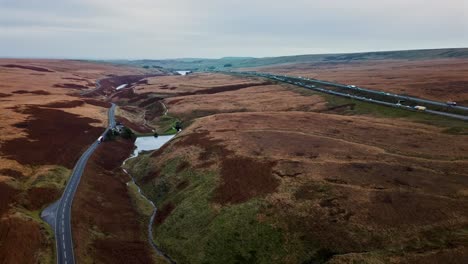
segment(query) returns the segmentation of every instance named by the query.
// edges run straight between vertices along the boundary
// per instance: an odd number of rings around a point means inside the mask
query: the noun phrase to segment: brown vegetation
[[[95,90],[91,93],[86,94],[87,96],[106,95],[114,94],[116,88],[121,85],[128,84],[126,88],[130,87],[145,78],[155,76],[162,76],[164,73],[153,73],[151,74],[125,75],[117,75],[119,76],[114,75],[110,77],[99,80],[99,88]],[[116,94],[122,93],[126,93],[126,89],[118,92]]]
[[[89,87],[88,86],[84,86],[79,84],[69,83],[65,83],[63,84],[55,84],[54,87],[61,88],[77,89],[80,90],[85,89],[89,89]]]
[[[72,108],[80,106],[81,106],[86,102],[79,100],[76,100],[72,101],[63,101],[53,102],[42,106],[52,108]]]
[[[87,98],[83,100],[88,104],[92,105],[106,108],[110,108],[111,107],[111,103],[102,101],[89,98]]]
[[[116,120],[124,125],[124,126],[129,128],[139,133],[149,133],[153,131],[149,128],[143,125],[140,125],[133,122],[124,117],[120,116],[116,116]]]
[[[278,85],[266,85],[241,89],[243,90],[224,92],[213,94],[173,97],[164,100],[169,109],[169,113],[187,119],[192,119],[197,117],[201,117],[217,113],[244,112],[286,111],[314,111],[326,108],[326,102],[320,96],[303,96],[295,92],[288,90],[288,88]]]
[[[0,247],[0,261],[3,263],[37,263],[37,256],[35,252],[43,248],[53,246],[51,243],[44,241],[44,237],[41,231],[41,228],[38,223],[30,219],[21,218],[14,215],[3,216],[0,222],[0,241],[6,243]]]
[[[222,74],[200,73],[186,76],[163,76],[147,78],[147,83],[141,84],[137,84],[135,87],[136,92],[140,94],[149,92],[166,95],[184,95],[207,94],[219,93],[224,91],[235,90],[255,86],[268,84],[268,81],[257,79],[246,79]]]
[[[272,167],[276,164],[273,162],[265,162],[250,158],[242,157],[235,157],[222,160],[221,171],[222,182],[214,192],[214,201],[222,204],[233,203],[240,203],[245,202],[253,198],[266,195],[275,192],[279,184],[279,180],[275,178],[272,172]]]
[[[43,209],[44,205],[52,203],[58,199],[62,195],[61,191],[55,188],[47,187],[34,187],[32,188],[27,190],[27,198],[25,204],[24,202],[24,207],[29,210],[33,211]]]
[[[174,204],[173,204],[169,202],[169,203],[166,204],[161,208],[157,211],[157,214],[154,220],[154,224],[158,225],[163,223],[164,221],[170,214],[175,208]]]
[[[399,94],[407,94],[435,100],[453,100],[468,104],[468,76],[465,74],[468,69],[468,59],[433,59],[431,60],[419,60],[415,61],[401,60],[367,61],[328,63],[323,62],[319,63],[310,63],[282,65],[262,67],[254,69],[260,71],[310,77],[323,80],[334,81],[345,84],[352,84],[379,90],[391,92]]]
[[[31,91],[23,90],[15,90],[17,91],[13,91],[12,93],[17,94],[26,94],[43,95],[49,95],[52,94],[48,92],[43,90],[35,90]]]
[[[0,142],[0,263],[48,263],[53,261],[54,244],[51,232],[45,223],[40,220],[39,215],[41,210],[60,196],[69,171],[56,165],[60,164],[71,168],[84,149],[98,137],[107,122],[107,110],[102,108],[110,105],[93,99],[83,101],[76,98],[76,91],[69,88],[62,88],[58,85],[66,79],[69,87],[88,87],[97,79],[109,74],[141,74],[145,72],[140,69],[76,61],[0,59],[0,68],[0,96],[5,98],[0,106],[0,131],[2,135]]]
[[[133,148],[133,143],[129,141],[112,141],[101,144],[91,158],[83,176],[73,205],[72,212],[73,217],[72,221],[75,250],[77,262],[84,263],[92,263],[96,262],[107,263],[151,263],[154,254],[147,240],[145,223],[139,221],[140,217],[130,199],[126,184],[130,179],[120,168],[121,163],[129,156]]]
[[[0,196],[1,194],[0,201],[0,215],[3,215],[9,208],[11,203],[15,201],[15,196],[19,192],[5,182],[0,182]]]
[[[292,112],[271,112],[218,114],[197,120],[171,143],[153,154],[153,167],[159,168],[175,157],[187,160],[196,171],[219,170],[219,182],[212,192],[213,208],[219,203],[226,208],[259,199],[265,204],[258,212],[257,218],[283,230],[285,243],[284,248],[294,249],[283,261],[295,263],[325,257],[335,263],[346,263],[353,259],[386,261],[393,259],[398,262],[426,261],[436,263],[418,254],[424,252],[437,260],[450,252],[457,255],[455,263],[462,263],[468,256],[466,246],[468,242],[462,234],[468,225],[466,204],[468,177],[465,170],[468,146],[464,136],[443,134],[441,128],[398,120],[389,120],[360,116],[347,116],[296,111]],[[188,183],[181,180],[172,190],[170,198],[187,189]],[[143,183],[147,186],[161,181],[160,174],[149,174]],[[182,162],[175,170],[178,175],[188,166]],[[172,215],[165,213],[163,220],[167,221]],[[176,203],[171,211],[178,211]],[[373,257],[367,256],[367,252],[373,252]],[[393,248],[402,248],[395,252]]]
[[[3,175],[8,177],[19,178],[17,179],[24,177],[23,173],[20,171],[19,171],[12,169],[7,168],[3,169],[0,169],[0,175]]]
[[[92,126],[91,123],[99,122],[98,120],[82,117],[59,110],[29,106],[22,110],[16,110],[19,112],[30,116],[28,120],[14,125],[22,128],[28,136],[9,140],[2,143],[0,150],[4,157],[14,160],[24,165],[32,165],[59,164],[67,167],[72,168],[76,159],[81,155],[81,150],[86,146],[94,141],[103,132],[103,128]]]
[[[54,72],[48,69],[39,67],[31,66],[20,65],[12,64],[5,64],[7,65],[2,65],[2,67],[10,68],[14,68],[30,70],[34,71],[43,72]]]

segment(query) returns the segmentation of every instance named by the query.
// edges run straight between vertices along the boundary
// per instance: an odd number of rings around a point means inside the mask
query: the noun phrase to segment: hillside
[[[437,59],[403,60],[399,59],[385,60],[338,62],[304,63],[293,63],[285,65],[277,65],[239,69],[243,70],[273,73],[294,76],[301,76],[345,84],[351,84],[376,90],[384,91],[399,94],[404,94],[440,101],[456,101],[462,105],[468,105],[468,76],[466,73],[468,70],[468,59],[463,59],[453,58],[451,59]]]
[[[154,60],[118,61],[111,61],[115,63],[134,65],[136,66],[161,67],[169,69],[192,70],[206,70],[212,68],[222,69],[231,68],[254,67],[283,64],[296,63],[342,62],[377,60],[410,60],[433,59],[456,58],[468,58],[468,48],[455,48],[451,49],[439,49],[417,50],[392,51],[356,53],[336,54],[327,54],[305,55],[258,58],[229,57],[218,59],[204,59],[200,58],[194,59]]]
[[[464,263],[468,258],[467,240],[468,212],[465,205],[466,199],[467,136],[453,133],[451,127],[466,127],[466,123],[321,95],[288,85],[262,83],[262,79],[237,77],[219,74],[196,74],[189,76],[153,77],[133,88],[136,93],[128,98],[120,97],[118,102],[138,105],[151,100],[150,94],[157,95],[168,108],[168,116],[183,121],[185,129],[163,148],[129,161],[126,166],[144,192],[159,207],[153,229],[153,239],[160,248],[178,263],[413,263],[439,263],[447,260],[451,263]],[[153,120],[132,119],[133,121],[157,126],[163,124],[167,115]]]
[[[52,230],[40,217],[41,211],[60,197],[76,161],[86,146],[94,142],[107,125],[107,103],[93,99],[79,97],[80,93],[94,89],[96,80],[111,75],[142,74],[142,69],[75,61],[53,60],[0,59],[0,118],[1,122],[0,131],[1,135],[0,144],[0,263],[53,263],[55,259],[55,243]]]

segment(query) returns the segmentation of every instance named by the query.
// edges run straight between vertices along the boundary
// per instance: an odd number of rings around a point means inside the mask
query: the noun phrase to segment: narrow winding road
[[[87,162],[90,157],[99,145],[98,139],[82,154],[82,155],[76,164],[62,196],[58,201],[51,205],[42,212],[41,217],[53,227],[56,239],[57,263],[60,264],[74,264],[75,262],[73,248],[73,244],[71,226],[71,209],[74,196]],[[115,104],[113,104],[109,110],[108,115],[109,125],[101,136],[104,136],[112,128],[115,126],[114,112],[115,110]]]

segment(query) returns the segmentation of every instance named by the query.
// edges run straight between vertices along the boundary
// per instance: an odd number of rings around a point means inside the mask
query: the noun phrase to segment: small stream
[[[156,150],[160,148],[165,144],[171,140],[175,135],[171,135],[167,136],[163,136],[153,137],[155,136],[138,137],[135,142],[136,149],[132,155],[123,162],[122,168],[128,160],[137,157],[141,151],[147,151]],[[138,191],[142,197],[150,203],[154,209],[149,222],[148,227],[148,239],[152,247],[153,247],[157,254],[165,258],[169,263],[175,263],[172,259],[159,248],[155,243],[153,239],[153,224],[155,217],[157,213],[157,209],[154,203],[145,196],[142,192],[140,186],[136,182],[134,178],[127,170],[123,169],[124,172],[131,177],[132,181],[138,189]]]

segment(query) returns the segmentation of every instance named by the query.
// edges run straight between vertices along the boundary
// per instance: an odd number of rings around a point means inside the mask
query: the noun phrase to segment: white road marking
[[[64,193],[64,199],[65,203],[60,204],[57,206],[63,206],[62,209],[62,237],[63,241],[62,245],[63,245],[62,249],[64,258],[64,263],[66,264],[68,263],[67,258],[65,239],[65,233],[64,229],[65,227],[64,223],[65,213],[65,209],[71,208],[71,205],[68,205],[68,201],[74,194],[77,188],[81,175],[85,168],[86,163],[89,158],[98,146],[95,142],[82,156],[77,163],[73,169],[73,172],[71,176],[71,181],[67,185],[66,189]],[[115,105],[114,104],[110,110],[113,116],[114,110]],[[114,120],[110,120],[111,127],[115,126]],[[55,229],[59,232],[59,225],[56,225]],[[56,223],[58,219],[61,216],[59,214],[56,218]],[[73,260],[73,253],[70,258]],[[57,208],[57,213],[59,213],[59,208]],[[111,119],[110,115],[108,119]],[[57,246],[59,245],[57,240]],[[72,249],[73,252],[73,246]]]

